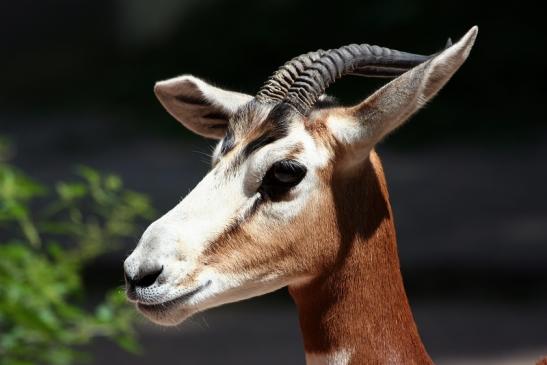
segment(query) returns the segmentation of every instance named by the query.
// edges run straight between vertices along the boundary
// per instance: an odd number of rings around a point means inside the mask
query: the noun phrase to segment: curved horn
[[[287,62],[282,66],[265,82],[256,95],[257,100],[264,103],[273,102],[280,102],[285,98],[288,90],[301,73],[312,64],[326,54],[326,51],[322,50],[317,50],[317,51],[304,54],[294,58]]]
[[[346,74],[375,77],[395,77],[435,56],[426,56],[402,52],[386,48],[365,44],[359,45],[353,44],[336,49],[323,52],[322,56],[317,59],[298,75],[288,90],[284,101],[296,108],[302,115],[307,115],[317,100],[331,83]]]

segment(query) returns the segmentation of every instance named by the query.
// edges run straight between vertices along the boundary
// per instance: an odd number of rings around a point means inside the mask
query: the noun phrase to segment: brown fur
[[[370,158],[360,171],[351,176],[338,177],[332,180],[333,204],[329,209],[334,209],[339,229],[339,246],[333,265],[320,276],[303,285],[290,287],[290,292],[298,307],[306,351],[310,353],[326,353],[342,350],[351,351],[351,364],[393,363],[416,364],[432,363],[421,342],[407,301],[399,268],[394,225],[385,181],[380,161],[373,151]],[[331,232],[330,236],[337,236],[338,232]],[[355,220],[356,215],[363,218]]]
[[[288,273],[293,278],[312,278],[304,284],[293,285],[289,288],[298,308],[306,353],[328,353],[341,350],[351,351],[351,364],[386,363],[425,364],[431,363],[418,334],[405,293],[399,267],[394,225],[382,165],[373,150],[365,164],[351,175],[339,176],[331,165],[321,172],[321,183],[305,210],[281,231],[275,227],[268,227],[270,220],[258,210],[256,215],[210,245],[204,256],[209,264],[226,273],[247,273],[254,277],[265,277],[274,272]]]

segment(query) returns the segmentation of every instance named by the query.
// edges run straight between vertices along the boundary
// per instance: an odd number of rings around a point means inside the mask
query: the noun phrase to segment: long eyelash
[[[282,166],[291,170],[291,171],[295,171],[299,168],[300,168],[296,162],[297,161],[289,160],[283,160],[277,163],[284,165]]]

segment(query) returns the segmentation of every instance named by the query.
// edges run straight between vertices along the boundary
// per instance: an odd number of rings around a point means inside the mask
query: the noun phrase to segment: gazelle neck
[[[385,180],[380,162],[374,151],[370,158],[361,171],[353,176],[333,181],[333,197],[339,230],[339,237],[332,237],[339,245],[335,264],[306,284],[288,287],[298,309],[308,365],[315,364],[432,364],[420,338],[406,296],[400,271],[393,220]]]

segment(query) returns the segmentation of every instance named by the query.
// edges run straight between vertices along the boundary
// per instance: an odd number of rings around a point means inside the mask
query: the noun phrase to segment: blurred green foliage
[[[102,336],[112,339],[124,349],[135,352],[138,348],[135,340],[133,327],[135,320],[133,308],[126,304],[122,290],[114,289],[107,293],[102,301],[92,308],[84,290],[81,275],[85,266],[100,255],[120,246],[124,239],[135,237],[138,221],[153,214],[147,196],[124,189],[121,179],[114,175],[103,175],[89,167],[79,167],[74,181],[57,183],[53,189],[48,189],[5,161],[11,150],[7,142],[0,139],[0,361],[1,365],[48,364],[62,365],[84,360],[90,357],[80,348],[96,337]]]

